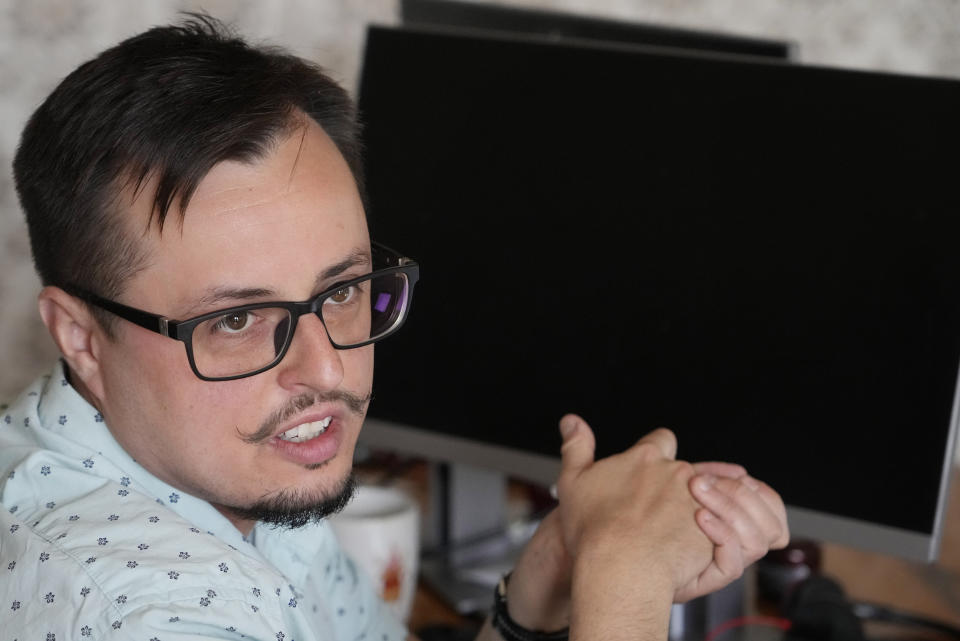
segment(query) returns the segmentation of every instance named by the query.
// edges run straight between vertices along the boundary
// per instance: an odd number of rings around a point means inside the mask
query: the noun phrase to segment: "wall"
[[[60,79],[82,61],[115,42],[148,27],[176,20],[177,11],[202,9],[235,25],[246,36],[283,45],[326,66],[334,75],[352,89],[358,71],[365,25],[369,22],[388,24],[397,22],[398,0],[211,0],[194,2],[171,0],[0,0],[0,179],[0,354],[0,399],[9,398],[46,367],[56,353],[35,312],[35,297],[39,287],[30,262],[28,242],[9,172],[21,128],[31,112]],[[683,0],[500,0],[500,4],[540,7],[640,21],[789,39],[798,43],[802,62],[960,78],[960,3],[950,0]]]

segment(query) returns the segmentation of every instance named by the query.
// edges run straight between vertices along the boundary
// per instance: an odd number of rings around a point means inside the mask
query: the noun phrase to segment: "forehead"
[[[301,300],[313,293],[316,277],[324,268],[341,261],[358,249],[369,252],[369,242],[363,209],[352,174],[332,140],[313,122],[277,143],[266,157],[250,163],[227,161],[216,165],[199,184],[187,208],[181,227],[167,223],[162,234],[152,227],[143,238],[147,257],[146,267],[132,278],[127,289],[127,299],[173,314],[190,306],[206,292],[215,289],[270,289],[283,298]],[[146,198],[141,197],[133,206],[143,209],[132,218],[146,221]]]

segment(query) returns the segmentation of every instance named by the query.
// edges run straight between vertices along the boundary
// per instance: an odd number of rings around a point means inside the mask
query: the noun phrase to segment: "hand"
[[[686,486],[695,473],[691,465],[673,461],[676,445],[671,433],[663,429],[647,436],[628,452],[594,463],[594,437],[588,425],[577,417],[567,415],[560,424],[566,432],[563,449],[563,467],[559,481],[560,507],[544,519],[518,561],[508,586],[508,606],[511,617],[525,628],[543,631],[554,631],[570,625],[572,578],[574,564],[582,536],[596,542],[583,544],[594,552],[613,552],[615,558],[611,559],[616,568],[630,570],[633,575],[625,580],[639,588],[652,587],[665,594],[667,604],[674,598],[674,588],[661,589],[655,567],[649,567],[645,559],[632,564],[627,555],[637,553],[663,560],[700,550],[696,570],[710,564],[713,545],[699,530],[694,519],[697,506]],[[679,537],[658,531],[656,517],[661,511],[671,518],[682,514],[679,529],[695,537],[695,544],[681,547],[676,553],[667,553],[664,548]],[[580,522],[604,530],[607,518],[625,522],[631,512],[638,522],[622,531],[617,528],[609,532],[624,539],[604,541],[608,533],[582,534]],[[671,486],[672,493],[660,490],[665,481]],[[612,586],[614,576],[603,577]],[[643,567],[638,573],[630,568]],[[676,509],[678,502],[686,506]]]
[[[762,557],[771,549],[782,549],[790,540],[785,507],[779,495],[766,484],[749,476],[742,466],[725,463],[712,462],[693,464],[697,474],[689,485],[692,496],[704,507],[696,512],[697,523],[715,545],[714,561],[710,569],[677,593],[676,600],[682,602],[714,591],[739,577],[743,569]]]
[[[671,600],[676,591],[699,579],[714,561],[713,544],[696,524],[695,515],[699,507],[687,487],[695,474],[695,468],[688,463],[675,460],[676,438],[666,429],[654,430],[625,452],[594,462],[595,442],[592,431],[584,420],[574,415],[567,415],[560,421],[563,438],[561,475],[558,481],[559,509],[564,543],[568,553],[575,561],[584,555],[601,562],[609,560],[621,567],[643,568],[635,580],[667,583]],[[712,531],[730,541],[734,531],[719,520]]]
[[[601,638],[607,639],[666,638],[671,603],[678,591],[712,565],[714,545],[697,525],[694,515],[699,507],[687,486],[696,473],[690,464],[674,460],[677,442],[668,430],[656,430],[623,453],[598,461],[594,461],[595,441],[589,426],[580,418],[569,414],[560,421],[563,442],[561,475],[558,481],[560,536],[572,562],[570,616],[570,640]]]
[[[789,543],[789,532],[785,506],[780,496],[765,483],[749,476],[742,466],[727,463],[708,462],[693,464],[698,476],[693,479],[690,488],[695,499],[734,529],[740,542],[747,565],[759,559],[771,549],[782,549]]]
[[[778,495],[766,485],[751,478],[741,466],[723,463],[702,463],[691,466],[678,462],[675,471],[683,479],[689,472],[688,488],[693,497],[704,507],[688,504],[695,512],[695,522],[714,545],[712,557],[701,571],[674,590],[672,599],[681,602],[719,589],[742,574],[743,568],[759,558],[769,549],[785,546],[789,538],[784,505]],[[518,562],[509,585],[508,602],[512,618],[529,629],[552,631],[569,625],[571,579],[573,560],[567,546],[568,533],[560,519],[560,510],[556,510],[543,521]],[[592,432],[582,419],[572,416],[564,418],[566,428],[571,420],[586,430],[577,435],[578,428],[565,439],[564,472],[569,480],[570,462],[580,473],[593,464],[594,442]],[[658,456],[649,446],[659,447],[659,455],[672,462],[676,447],[672,434],[663,429],[650,435],[628,451],[647,450],[646,455]],[[631,545],[641,539],[639,530],[625,545]],[[630,493],[622,499],[630,504],[636,497]],[[606,471],[607,461],[603,467],[593,471]],[[613,503],[618,512],[623,505]],[[625,452],[619,458],[629,458]]]

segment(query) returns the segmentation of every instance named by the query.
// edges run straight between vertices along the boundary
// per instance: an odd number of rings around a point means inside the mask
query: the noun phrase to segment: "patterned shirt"
[[[265,641],[307,641],[315,639],[402,641],[406,633],[351,561],[344,556],[326,522],[291,530],[257,525],[247,539],[210,504],[166,484],[135,462],[115,441],[99,414],[68,383],[60,362],[51,374],[36,381],[9,407],[0,406],[0,594],[0,640],[56,641],[106,639],[169,641],[192,639],[257,639]]]

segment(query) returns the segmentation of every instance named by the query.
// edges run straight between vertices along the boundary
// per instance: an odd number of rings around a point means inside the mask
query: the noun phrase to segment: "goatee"
[[[298,528],[308,524],[318,522],[344,509],[354,495],[357,485],[355,478],[351,473],[334,493],[318,497],[309,494],[302,490],[283,490],[266,499],[245,507],[224,506],[232,515],[240,519],[260,522],[280,528]]]

